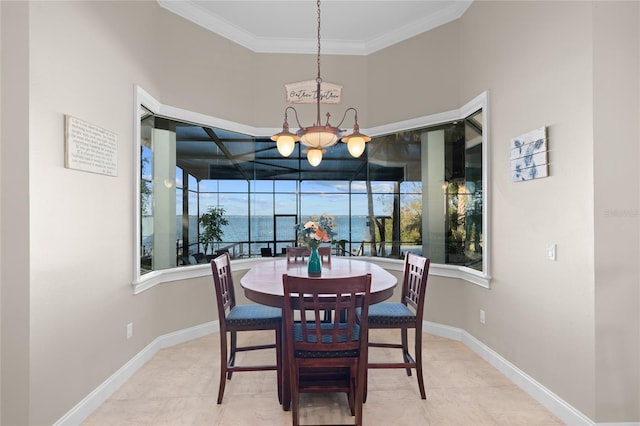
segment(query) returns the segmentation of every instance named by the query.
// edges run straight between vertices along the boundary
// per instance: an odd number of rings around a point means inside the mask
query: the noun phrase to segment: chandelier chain
[[[317,56],[317,69],[318,67],[317,81],[319,84],[322,80],[321,78],[320,67],[320,63],[321,41],[321,37],[320,33],[321,25],[321,17],[320,4],[320,0],[317,0]]]
[[[287,157],[293,153],[295,144],[298,140],[308,148],[303,151],[307,156],[309,163],[314,167],[318,166],[322,160],[322,154],[326,152],[325,148],[331,147],[341,140],[347,144],[349,153],[357,159],[364,151],[365,145],[371,138],[359,132],[357,109],[353,108],[347,108],[338,126],[332,126],[329,121],[331,116],[329,112],[326,113],[326,123],[322,124],[320,118],[322,92],[321,87],[322,82],[321,73],[321,15],[320,0],[317,0],[317,59],[316,96],[316,121],[313,126],[304,127],[300,124],[296,109],[288,105],[285,109],[284,120],[282,132],[272,136],[272,140],[276,141],[278,150],[283,156]],[[341,126],[350,110],[355,113],[355,121],[352,134],[342,137]],[[287,114],[289,110],[293,111],[299,129],[294,135],[289,129]]]

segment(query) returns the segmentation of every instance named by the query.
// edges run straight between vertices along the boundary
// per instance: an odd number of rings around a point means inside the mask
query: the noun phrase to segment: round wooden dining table
[[[289,262],[284,258],[257,263],[241,278],[240,283],[247,298],[255,302],[274,307],[284,307],[284,294],[282,280],[283,274],[300,277],[308,277],[306,262]],[[322,276],[314,279],[337,278],[371,274],[371,304],[378,303],[391,297],[397,282],[396,277],[379,266],[367,261],[333,257],[331,261],[322,265]]]
[[[301,277],[308,277],[307,262],[289,262],[285,259],[263,261],[255,265],[241,278],[240,283],[247,298],[255,302],[275,307],[284,307],[283,274]],[[367,261],[333,257],[331,261],[322,265],[322,275],[313,279],[346,277],[371,274],[370,304],[378,303],[391,297],[397,282],[396,277],[379,266]],[[283,329],[282,346],[282,403],[283,409],[287,411],[290,409],[291,393],[286,346],[287,342],[287,331]]]

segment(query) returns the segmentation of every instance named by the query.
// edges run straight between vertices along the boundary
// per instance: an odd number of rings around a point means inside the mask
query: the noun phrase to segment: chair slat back
[[[310,251],[308,247],[302,246],[287,246],[286,248],[287,262],[291,263],[294,262],[305,261],[305,257],[307,257],[310,255]]]
[[[418,255],[413,253],[408,253],[405,259],[405,264],[403,280],[403,286],[402,301],[407,305],[413,307],[417,314],[421,314],[424,304],[430,259]]]
[[[318,248],[318,252],[322,263],[331,263],[331,246],[322,246]]]
[[[211,260],[211,265],[213,276],[214,285],[216,293],[219,319],[222,324],[228,313],[236,304],[235,299],[234,286],[230,262],[230,258],[228,253],[224,253]]]
[[[371,280],[370,274],[353,277],[324,279],[289,276],[285,274],[283,278],[284,294],[284,314],[286,330],[294,330],[294,325],[298,333],[297,338],[293,339],[291,355],[296,351],[309,351],[313,352],[332,351],[348,351],[361,349],[362,342],[366,345],[367,322]],[[336,319],[331,323],[323,322],[325,315],[325,311],[334,311]],[[365,318],[359,325],[356,320],[356,308],[361,308],[361,316]],[[293,318],[299,318],[299,322],[295,323]]]

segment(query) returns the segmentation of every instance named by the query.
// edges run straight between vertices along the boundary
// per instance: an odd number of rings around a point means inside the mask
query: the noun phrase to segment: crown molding
[[[256,35],[218,16],[202,6],[196,1],[188,0],[177,1],[173,0],[156,0],[161,7],[229,40],[257,53],[315,54],[317,50],[317,39],[262,37]],[[377,37],[367,40],[348,40],[322,39],[322,54],[365,56],[460,18],[472,4],[473,0],[449,1],[434,14],[409,22],[405,25],[382,33]]]

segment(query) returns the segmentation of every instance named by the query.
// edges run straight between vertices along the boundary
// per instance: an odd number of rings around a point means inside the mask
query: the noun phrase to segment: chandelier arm
[[[346,118],[347,113],[351,110],[354,111],[355,117],[355,124],[358,125],[358,117],[356,108],[350,107],[345,110],[345,111],[342,119],[336,127],[340,128]]]
[[[295,108],[291,106],[287,106],[285,109],[285,120],[286,122],[287,112],[288,110],[292,110],[294,114],[298,128],[303,128],[299,121],[297,111]]]

